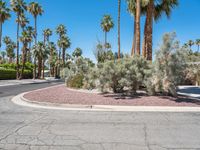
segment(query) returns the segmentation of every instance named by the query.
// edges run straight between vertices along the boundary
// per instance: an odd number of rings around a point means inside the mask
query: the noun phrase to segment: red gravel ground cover
[[[39,90],[28,93],[24,95],[25,98],[33,101],[42,102],[46,102],[62,104],[73,104],[94,105],[113,105],[134,106],[182,106],[199,107],[200,105],[200,101],[192,99],[186,97],[182,97],[174,98],[166,96],[165,97],[161,96],[142,96],[126,97],[115,94],[107,94],[87,93],[69,89],[67,88],[63,85],[60,86],[52,87],[51,88]]]

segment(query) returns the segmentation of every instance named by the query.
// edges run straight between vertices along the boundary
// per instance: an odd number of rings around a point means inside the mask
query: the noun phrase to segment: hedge
[[[10,69],[6,69],[0,68],[0,80],[17,79],[16,78],[16,70]],[[26,79],[31,79],[33,77],[32,72],[28,70],[24,70],[24,74],[23,78]]]
[[[16,64],[14,63],[9,63],[11,64],[7,63],[3,63],[5,64],[0,64],[0,68],[11,69],[15,70],[16,68]],[[32,71],[34,67],[34,65],[32,63],[26,62],[25,66],[25,70],[29,70]],[[20,68],[22,65],[23,64],[19,64]]]

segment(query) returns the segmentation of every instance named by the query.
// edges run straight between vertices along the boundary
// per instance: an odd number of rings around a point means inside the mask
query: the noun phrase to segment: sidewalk
[[[34,79],[36,80],[30,79],[16,80],[0,80],[0,87],[5,86],[19,85],[32,84],[37,84],[44,83],[53,82],[60,81],[60,79],[49,78],[45,78],[45,80]]]

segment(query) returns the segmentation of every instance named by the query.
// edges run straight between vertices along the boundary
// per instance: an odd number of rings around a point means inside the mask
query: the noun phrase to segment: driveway
[[[37,109],[18,106],[12,103],[10,100],[16,94],[30,90],[48,86],[54,84],[31,85],[23,85],[0,88],[0,115],[0,149],[16,150],[17,149],[22,150],[26,149],[41,150],[50,150],[48,149],[57,150],[61,149],[66,150],[177,150],[200,150],[200,113],[165,113],[156,112],[152,113],[134,112],[99,112],[50,110]]]

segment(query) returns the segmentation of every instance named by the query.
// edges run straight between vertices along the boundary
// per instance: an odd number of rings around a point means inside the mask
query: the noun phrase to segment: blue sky
[[[42,16],[38,18],[38,28],[39,40],[42,40],[42,30],[46,28],[50,28],[55,31],[56,26],[62,23],[67,27],[68,33],[72,43],[71,48],[67,50],[70,54],[76,47],[80,47],[83,51],[83,55],[90,58],[94,60],[93,50],[98,40],[104,41],[104,34],[101,29],[100,24],[101,19],[104,14],[110,14],[115,22],[115,26],[113,30],[112,29],[108,35],[108,41],[111,43],[113,51],[117,51],[117,0],[37,0],[43,6],[44,12]],[[156,23],[154,23],[153,43],[154,51],[161,41],[162,35],[167,32],[171,32],[175,31],[177,34],[177,38],[183,43],[191,39],[196,40],[194,39],[200,38],[200,0],[179,0],[180,5],[175,9],[174,9],[170,19],[167,19],[165,16]],[[132,43],[133,35],[133,19],[127,11],[127,7],[126,0],[122,0],[121,29],[121,41],[122,51],[126,53],[130,53]],[[3,36],[8,35],[15,41],[16,35],[16,26],[15,19],[16,17],[14,13],[12,13],[12,18],[3,25]],[[58,36],[54,33],[50,40],[57,41]],[[33,20],[32,16],[27,13],[31,25],[33,25]],[[144,21],[144,17],[140,20],[142,21],[141,26],[143,31]],[[28,3],[32,0],[24,0]],[[9,0],[5,0],[8,2],[9,4]]]

